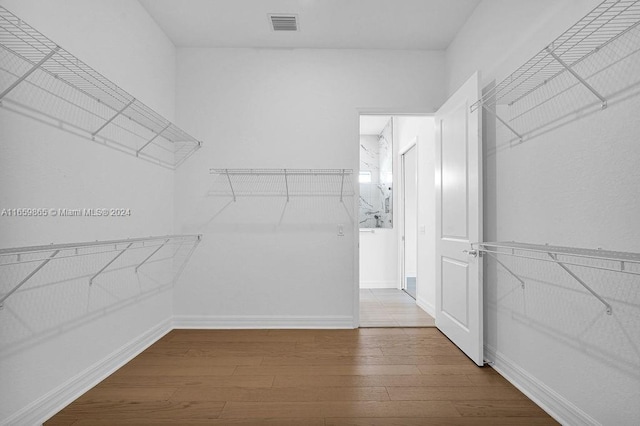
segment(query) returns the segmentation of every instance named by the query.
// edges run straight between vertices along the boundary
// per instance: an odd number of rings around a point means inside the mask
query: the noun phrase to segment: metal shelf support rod
[[[517,136],[520,141],[522,141],[524,136],[519,133],[504,120],[495,112],[493,111],[485,105],[483,103],[482,107],[483,106],[484,110],[488,112],[492,115],[508,129],[514,134]]]
[[[61,250],[55,250],[50,257],[46,259],[41,263],[28,275],[19,283],[11,290],[0,299],[0,310],[4,305],[4,301],[9,297],[39,271],[57,255]]]
[[[286,190],[287,202],[289,202],[289,191],[288,182],[287,171],[288,170],[284,169],[284,177]]]
[[[92,285],[94,279],[99,275],[116,260],[130,248],[133,244],[133,242],[131,242],[121,251],[109,262],[94,275],[91,277],[89,281],[89,285]]]
[[[169,239],[167,239],[147,257],[138,265],[134,269],[137,274],[139,268],[145,263],[159,251],[171,240]]]
[[[569,269],[561,262],[557,260],[557,257],[551,253],[547,253],[555,262],[571,276],[576,280],[595,297],[603,304],[604,304],[606,308],[606,312],[608,315],[612,315],[612,306],[608,303],[592,289],[583,281],[575,274]]]
[[[518,281],[521,283],[521,288],[525,289],[525,282],[509,268],[502,262],[492,253],[488,252],[484,252],[487,254],[491,257],[499,264],[509,273]]]
[[[188,261],[197,247],[201,242],[201,236],[198,236],[196,240],[188,253],[185,257],[185,259],[174,277],[174,284],[177,283],[185,268]]]
[[[556,261],[544,258],[515,254],[514,248],[508,248],[512,252],[498,251],[490,250],[486,248],[481,247],[477,249],[484,253],[491,253],[499,255],[506,255],[514,257],[532,260],[547,262],[552,263],[556,263]],[[612,272],[618,272],[631,275],[640,276],[640,273],[631,271],[627,269],[623,270],[597,266],[581,264],[574,262],[563,261],[563,264],[568,265],[582,267],[587,267],[591,269],[594,269]],[[534,251],[537,253],[539,251]]]
[[[570,73],[583,85],[597,97],[601,101],[602,109],[605,109],[607,106],[607,100],[597,91],[583,78],[574,70],[559,57],[556,55],[550,47],[547,47],[546,50],[558,63]]]
[[[49,59],[57,52],[60,50],[60,46],[57,46],[36,64],[32,67],[24,74],[0,94],[0,101],[10,92],[16,87],[30,75],[38,69]]]
[[[116,118],[120,115],[130,106],[134,103],[136,99],[134,98],[122,108],[99,128],[94,132],[90,135],[93,137],[103,129],[109,124]]]
[[[488,250],[487,247],[492,247],[498,249],[510,250],[513,254],[515,250],[520,250],[530,252],[546,254],[550,252],[559,255],[567,255],[581,258],[617,262],[623,261],[626,263],[630,263],[640,265],[640,256],[635,259],[624,259],[618,256],[626,253],[614,253],[611,256],[608,252],[600,250],[580,250],[575,252],[563,250],[563,251],[552,250],[550,246],[534,246],[510,245],[507,243],[496,243],[482,242],[480,243],[472,243],[472,247],[476,245],[483,251]],[[621,272],[620,270],[608,268],[606,269]],[[497,254],[504,254],[498,251]],[[568,262],[563,262],[566,264],[571,264]]]
[[[171,123],[169,123],[159,132],[154,135],[148,142],[139,149],[136,152],[136,156],[139,156],[139,153],[150,144],[166,130],[171,126]],[[200,145],[199,143],[198,148]]]
[[[225,169],[225,171],[229,184],[232,194],[233,198],[233,201],[236,202],[236,197],[231,180],[228,169]]]
[[[341,180],[340,200],[340,202],[343,202],[343,195],[344,183],[345,173],[345,169],[342,169]]]

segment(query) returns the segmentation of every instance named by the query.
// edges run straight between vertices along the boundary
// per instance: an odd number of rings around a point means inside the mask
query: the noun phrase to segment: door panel
[[[468,225],[467,214],[468,210],[467,163],[468,152],[467,147],[467,131],[466,102],[460,102],[449,114],[446,120],[442,119],[442,138],[448,142],[442,145],[442,168],[443,172],[442,179],[442,237],[468,239]]]
[[[482,200],[480,118],[481,107],[471,113],[470,106],[479,98],[479,78],[477,72],[440,108],[436,116],[436,326],[478,365],[483,365],[483,353],[482,268],[481,259],[467,253],[472,242],[482,241]]]
[[[442,280],[449,284],[443,288],[442,297],[442,312],[449,317],[452,321],[456,321],[462,327],[468,330],[469,322],[468,302],[469,296],[469,264],[457,260],[444,257],[442,259]]]

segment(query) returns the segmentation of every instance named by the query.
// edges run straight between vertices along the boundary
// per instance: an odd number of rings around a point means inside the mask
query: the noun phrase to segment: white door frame
[[[399,116],[417,116],[434,117],[434,111],[418,111],[411,109],[385,108],[364,108],[356,108],[353,119],[354,127],[354,139],[355,143],[353,144],[355,163],[353,169],[357,180],[360,170],[360,115],[389,115],[394,117]],[[353,292],[353,328],[357,328],[360,326],[359,309],[360,305],[359,301],[360,289],[359,267],[360,263],[359,254],[359,242],[360,238],[359,223],[359,201],[360,197],[359,184],[354,182],[353,212],[354,210],[353,227],[354,238],[353,247],[353,257],[354,261],[353,270],[353,275],[354,279],[352,284]],[[397,194],[397,189],[393,194]],[[394,218],[394,224],[396,223]]]

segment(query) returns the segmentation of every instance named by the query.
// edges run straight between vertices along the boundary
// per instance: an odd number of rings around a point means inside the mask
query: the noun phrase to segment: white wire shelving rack
[[[287,202],[293,197],[337,197],[342,203],[344,198],[355,195],[352,178],[353,174],[353,169],[210,169],[211,174],[217,175],[216,184],[209,194],[214,195],[230,195],[236,202],[238,197],[247,196],[286,197]]]
[[[203,144],[169,121],[82,61],[0,5],[0,104],[49,124],[151,162],[174,170]]]
[[[589,82],[589,76],[580,74],[579,65],[590,57],[638,26],[640,22],[640,0],[605,0],[579,21],[497,85],[486,91],[480,99],[470,107],[473,112],[480,107],[492,115],[521,140],[525,137],[520,130],[513,127],[512,123],[500,117],[497,105],[513,106],[561,76],[568,76],[589,91],[600,103],[603,109],[607,107],[607,99],[600,90]],[[560,88],[554,91],[561,92]],[[559,95],[554,93],[550,96]]]
[[[133,271],[136,273],[165,247],[174,246],[182,247],[186,244],[192,244],[181,269],[185,266],[187,261],[203,237],[199,234],[191,235],[173,235],[103,241],[57,244],[0,249],[0,268],[15,265],[31,265],[30,271],[19,281],[10,285],[9,290],[0,296],[0,309],[4,307],[4,302],[50,263],[64,259],[91,256],[113,254],[107,262],[89,278],[88,285],[92,285],[97,278],[103,273],[119,258],[134,250],[145,250],[149,254],[136,264]]]
[[[475,256],[479,252],[490,256],[510,274],[518,280],[524,289],[525,282],[511,269],[500,260],[499,256],[509,256],[519,258],[552,263],[557,265],[575,280],[605,306],[607,314],[612,315],[612,306],[573,271],[574,267],[588,268],[636,276],[640,278],[640,253],[610,251],[598,249],[589,249],[511,242],[480,242],[472,244],[471,254]]]

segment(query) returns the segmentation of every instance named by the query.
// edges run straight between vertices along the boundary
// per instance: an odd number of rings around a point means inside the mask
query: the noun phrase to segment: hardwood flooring
[[[451,425],[541,425],[558,424],[543,411],[489,367],[478,368],[435,328],[366,328],[353,330],[174,330],[45,423],[49,425],[228,425],[337,426],[378,425],[382,426]]]
[[[403,291],[398,289],[360,289],[360,327],[431,327],[435,326],[435,319],[428,314],[418,306],[413,298]]]

